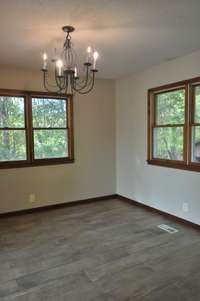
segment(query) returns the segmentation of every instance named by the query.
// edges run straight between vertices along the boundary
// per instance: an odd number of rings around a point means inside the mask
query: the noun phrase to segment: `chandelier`
[[[96,50],[92,55],[92,50],[90,46],[87,49],[87,55],[86,60],[83,64],[82,68],[77,66],[77,55],[73,47],[70,33],[76,29],[71,26],[65,26],[61,29],[66,33],[67,33],[63,47],[63,48],[58,55],[55,48],[55,57],[49,60],[46,53],[43,54],[43,67],[41,70],[43,74],[43,83],[44,87],[48,92],[52,92],[68,94],[72,95],[76,93],[85,94],[89,93],[93,89],[95,80],[95,76],[98,71],[96,68],[96,63],[99,55]],[[84,75],[78,75],[83,72]],[[53,72],[51,71],[53,66]]]

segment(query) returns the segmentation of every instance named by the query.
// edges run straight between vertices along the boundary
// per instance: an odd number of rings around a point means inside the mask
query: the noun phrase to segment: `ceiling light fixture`
[[[70,33],[76,29],[71,26],[65,26],[61,29],[67,34],[64,44],[63,48],[58,56],[56,52],[55,57],[48,61],[48,57],[46,53],[43,54],[43,67],[41,70],[43,74],[43,84],[45,89],[49,92],[54,92],[68,94],[73,94],[76,92],[82,94],[87,94],[93,89],[95,80],[95,76],[98,71],[96,67],[97,60],[99,56],[97,51],[94,51],[92,56],[92,50],[90,46],[87,49],[87,56],[86,61],[83,65],[84,76],[79,76],[79,72],[81,72],[81,67],[78,68],[77,63],[77,55],[74,49],[71,41],[71,37]],[[50,83],[51,79],[51,69],[50,64],[54,65],[53,66],[53,83]]]

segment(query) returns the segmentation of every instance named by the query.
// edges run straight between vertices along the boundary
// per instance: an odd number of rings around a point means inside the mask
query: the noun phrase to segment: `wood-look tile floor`
[[[0,300],[5,301],[67,301],[173,301],[195,301],[200,300],[200,232],[183,225],[173,223],[165,217],[158,215],[116,199],[36,213],[15,217],[4,218],[0,219]],[[179,232],[171,235],[156,227],[161,223],[168,223],[178,228]]]

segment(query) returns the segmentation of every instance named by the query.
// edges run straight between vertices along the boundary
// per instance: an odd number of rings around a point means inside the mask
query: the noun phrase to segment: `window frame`
[[[165,167],[181,169],[195,171],[200,171],[200,162],[192,162],[192,130],[193,126],[199,124],[194,122],[195,106],[195,87],[200,85],[200,77],[196,77],[194,78],[185,80],[161,86],[149,89],[147,93],[147,155],[147,163],[151,165],[155,165]],[[183,140],[184,138],[183,149],[183,161],[172,160],[168,159],[154,158],[153,153],[153,136],[154,138],[153,130],[155,127],[156,112],[155,107],[156,95],[158,94],[181,89],[181,88],[185,88],[185,118]],[[178,125],[174,125],[175,127]]]
[[[14,168],[23,167],[42,166],[47,165],[53,165],[70,163],[74,163],[74,140],[73,117],[73,95],[66,95],[62,94],[45,92],[27,91],[16,90],[4,89],[0,89],[0,96],[20,97],[24,97],[24,114],[25,128],[24,128],[26,135],[26,149],[27,159],[18,161],[0,161],[0,169]],[[67,117],[66,115],[67,121],[66,128],[67,132],[68,150],[68,156],[66,157],[53,158],[41,159],[34,159],[34,140],[33,136],[34,132],[32,116],[32,98],[47,98],[62,99],[66,101],[66,105],[67,109],[66,111]]]

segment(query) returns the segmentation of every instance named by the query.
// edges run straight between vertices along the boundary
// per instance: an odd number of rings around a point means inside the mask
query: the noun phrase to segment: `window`
[[[148,158],[147,162],[151,164],[169,167],[200,171],[200,77],[192,79],[148,90]]]
[[[0,168],[33,166],[73,162],[73,112],[72,95],[67,97],[45,93],[9,91],[5,90],[0,90]]]

